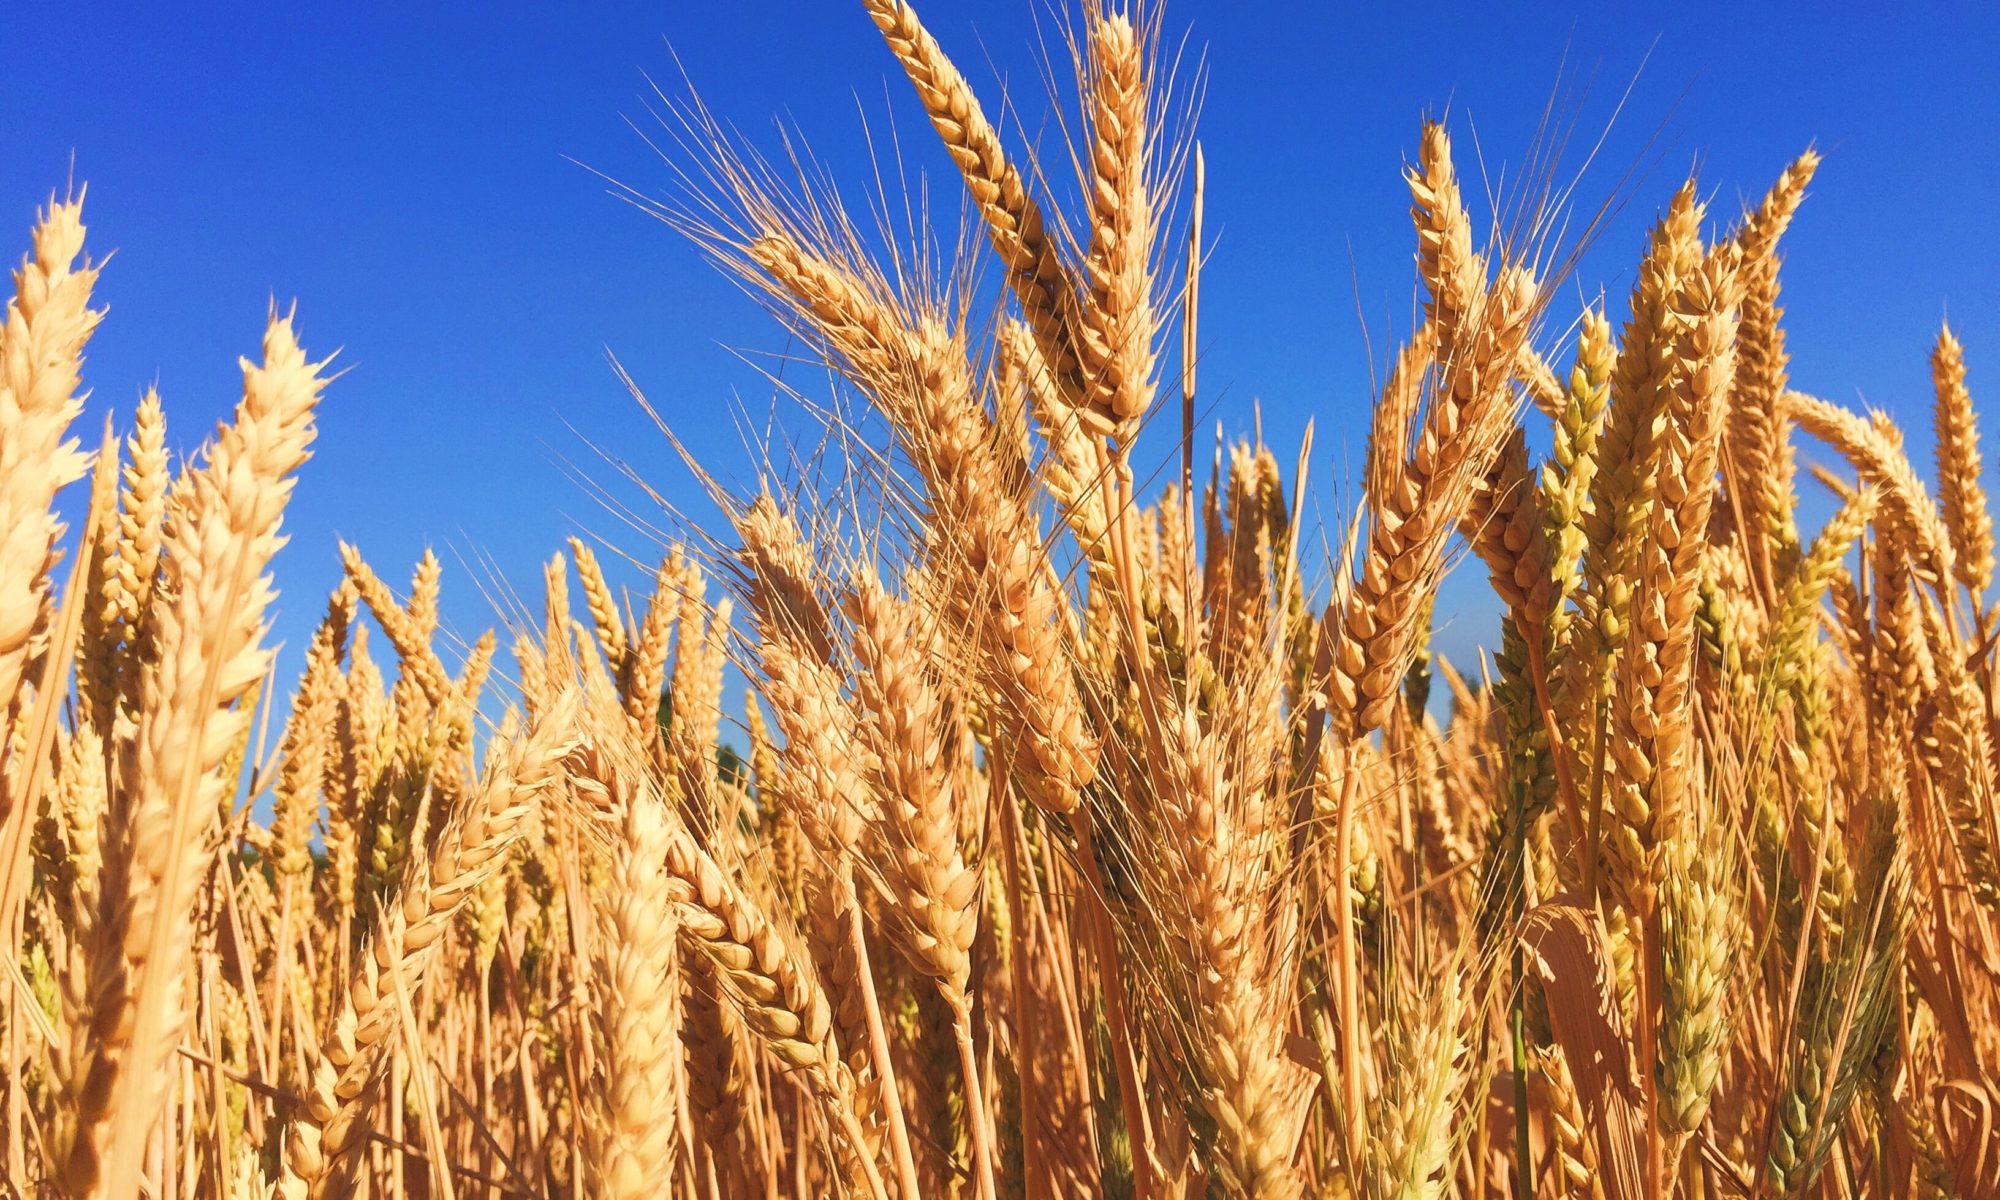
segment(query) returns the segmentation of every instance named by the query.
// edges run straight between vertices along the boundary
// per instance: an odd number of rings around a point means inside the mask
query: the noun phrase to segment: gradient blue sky
[[[692,498],[690,481],[606,365],[613,350],[699,455],[739,482],[749,468],[728,405],[765,408],[770,388],[728,348],[782,349],[782,333],[670,231],[618,201],[577,160],[645,190],[669,190],[670,175],[620,116],[643,117],[645,71],[676,87],[675,51],[712,109],[768,148],[774,115],[794,121],[838,175],[866,180],[862,123],[893,113],[910,144],[929,134],[867,19],[853,3],[340,4],[309,0],[289,4],[0,4],[0,235],[22,250],[33,208],[71,174],[88,182],[92,247],[118,251],[101,284],[112,313],[90,349],[91,430],[109,405],[125,415],[147,381],[160,381],[175,443],[191,449],[234,400],[237,354],[253,353],[268,299],[297,300],[305,342],[354,368],[328,391],[319,443],[286,521],[294,540],[278,563],[289,674],[338,569],[334,536],[354,539],[385,574],[401,577],[426,543],[446,557],[447,617],[467,631],[492,621],[459,556],[484,552],[515,582],[538,588],[536,564],[581,524],[647,557],[564,472],[559,457],[590,458],[574,429],[619,451],[671,495]],[[1926,344],[1947,311],[1967,343],[1976,395],[2000,385],[2000,141],[2000,8],[1974,4],[1332,5],[1176,0],[1166,26],[1206,50],[1211,78],[1202,119],[1214,253],[1204,280],[1204,393],[1231,429],[1247,429],[1255,401],[1274,446],[1291,446],[1308,416],[1318,420],[1317,477],[1338,484],[1356,472],[1370,376],[1362,313],[1375,333],[1410,311],[1410,243],[1400,171],[1423,113],[1450,106],[1464,173],[1475,177],[1474,132],[1489,169],[1518,162],[1565,61],[1584,130],[1602,128],[1627,82],[1638,81],[1581,196],[1594,204],[1632,163],[1650,164],[1567,290],[1622,299],[1646,224],[1690,167],[1725,219],[1812,142],[1828,159],[1787,244],[1786,291],[1797,383],[1832,398],[1881,404],[1905,419],[1914,451],[1929,452]],[[930,2],[925,18],[991,103],[1004,76],[1031,120],[1046,109],[1035,53],[1037,2]],[[1488,635],[1470,570],[1441,607],[1448,649]],[[921,160],[945,196],[944,159]]]

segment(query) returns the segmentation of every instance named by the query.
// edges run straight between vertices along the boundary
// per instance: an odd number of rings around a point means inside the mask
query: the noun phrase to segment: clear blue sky
[[[234,400],[237,354],[254,352],[267,299],[297,300],[305,341],[355,368],[329,391],[318,447],[286,521],[294,540],[278,563],[289,674],[337,571],[334,536],[355,540],[384,573],[399,577],[427,543],[447,558],[447,617],[473,631],[492,619],[456,554],[481,550],[527,590],[565,532],[614,527],[556,461],[590,454],[569,427],[620,450],[668,494],[692,499],[693,487],[606,366],[612,349],[700,456],[739,481],[748,465],[727,407],[736,398],[761,411],[770,389],[727,348],[781,349],[782,334],[667,229],[617,201],[573,158],[648,191],[670,188],[669,174],[620,118],[643,115],[645,71],[673,85],[672,45],[712,109],[770,147],[770,117],[785,113],[838,173],[861,179],[863,126],[892,108],[907,138],[928,134],[871,25],[853,3],[338,4],[306,0],[290,4],[0,4],[0,239],[18,256],[35,206],[74,172],[88,183],[92,246],[117,252],[100,289],[113,312],[89,351],[93,421],[159,380],[177,445],[191,449]],[[1645,226],[1691,164],[1724,218],[1810,142],[1828,157],[1788,243],[1786,290],[1797,383],[1822,395],[1886,405],[1909,424],[1912,450],[1929,453],[1926,344],[1947,311],[1968,344],[1974,390],[2000,407],[2000,88],[2000,9],[1974,4],[1336,5],[1177,0],[1166,24],[1206,49],[1212,75],[1200,131],[1209,162],[1209,228],[1220,236],[1204,284],[1204,390],[1231,429],[1246,429],[1256,401],[1274,446],[1290,446],[1307,416],[1318,418],[1318,480],[1348,480],[1357,471],[1370,369],[1356,303],[1374,328],[1409,311],[1411,243],[1398,167],[1412,151],[1419,115],[1449,106],[1468,176],[1475,128],[1489,167],[1518,162],[1566,55],[1571,81],[1595,77],[1580,122],[1594,132],[1635,73],[1638,84],[1583,195],[1594,203],[1641,156],[1653,164],[1570,287],[1622,299]],[[1030,117],[1045,110],[1034,50],[1038,1],[930,2],[924,16],[991,103],[1003,75]],[[1472,585],[1447,593],[1445,646],[1458,649],[1487,628]]]

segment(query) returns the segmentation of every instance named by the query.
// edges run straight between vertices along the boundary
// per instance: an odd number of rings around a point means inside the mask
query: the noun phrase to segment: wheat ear
[[[681,936],[707,963],[748,1028],[781,1064],[799,1070],[842,1130],[845,1143],[874,1197],[885,1193],[873,1160],[873,1149],[852,1113],[853,1077],[841,1055],[833,1032],[831,1009],[808,959],[750,897],[744,894],[684,831],[676,831],[667,853],[668,870],[683,888]]]
[[[1788,361],[1781,319],[1778,243],[1799,205],[1821,159],[1809,150],[1783,172],[1759,207],[1747,217],[1735,240],[1741,254],[1744,297],[1726,449],[1739,527],[1751,543],[1745,550],[1769,585],[1774,556],[1778,567],[1797,549],[1798,535],[1794,522],[1793,453],[1790,443],[1790,420],[1785,401]]]
[[[91,607],[86,610],[79,652],[79,697],[85,717],[109,731],[116,713],[130,714],[136,705],[144,666],[155,654],[146,619],[157,577],[169,478],[163,410],[156,390],[149,388],[136,410],[133,431],[127,439],[117,518],[102,529],[93,574],[98,576]]]
[[[976,1175],[982,1195],[992,1200],[995,1185],[979,1069],[972,1053],[971,949],[978,927],[981,876],[976,859],[961,843],[961,831],[976,823],[963,810],[966,798],[955,784],[959,724],[950,716],[934,677],[936,618],[889,596],[869,570],[857,575],[853,598],[858,701],[867,718],[864,727],[873,751],[873,774],[888,852],[886,873],[902,918],[896,924],[916,970],[933,979],[952,1014],[955,1041],[959,1047]]]
[[[1787,393],[1788,406],[1801,427],[1845,456],[1866,481],[1881,485],[1886,530],[1905,547],[1920,576],[1934,587],[1945,588],[1958,576],[1950,529],[1897,439],[1869,418],[1833,404],[1795,391]]]
[[[1685,1134],[1697,1129],[1706,1115],[1724,1062],[1730,1030],[1729,997],[1739,945],[1739,909],[1727,856],[1697,844],[1695,837],[1681,836],[1670,843],[1659,914],[1663,952],[1661,1014],[1659,1042],[1660,1123],[1669,1132]]]
[[[50,587],[46,566],[62,529],[50,507],[58,490],[83,475],[88,463],[75,442],[64,437],[83,404],[78,391],[83,348],[102,315],[88,306],[98,270],[82,253],[85,234],[79,199],[51,204],[38,215],[33,256],[14,272],[14,290],[0,332],[0,521],[0,720],[8,717],[21,694],[34,634]]]
[[[628,717],[641,744],[649,745],[657,740],[660,700],[667,676],[667,662],[692,568],[677,548],[664,557],[655,575],[653,591],[626,662],[626,669],[620,683]]]
[[[1424,998],[1421,1012],[1403,1014],[1397,1024],[1391,1061],[1399,1068],[1388,1072],[1368,1153],[1368,1167],[1373,1183],[1372,1194],[1404,1200],[1422,1200],[1443,1195],[1449,1182],[1443,1172],[1452,1155],[1451,1113],[1463,1080],[1465,1044],[1460,1026],[1463,1006],[1459,971],[1448,967],[1435,982],[1436,991]]]
[[[413,605],[407,608],[396,600],[394,594],[366,562],[354,546],[342,542],[340,551],[347,577],[396,650],[404,673],[412,678],[431,705],[444,705],[453,691],[449,675],[431,644],[430,630],[415,610],[418,592],[413,592]]]
[[[1936,398],[1935,419],[1939,492],[1945,525],[1952,541],[1957,579],[1979,604],[1991,585],[1995,567],[1993,522],[1983,485],[1978,428],[1970,393],[1966,386],[1963,347],[1947,325],[1940,332],[1931,359]]]
[[[998,132],[987,120],[964,77],[943,52],[906,0],[864,0],[865,8],[916,89],[934,127],[960,171],[980,211],[995,252],[1007,268],[1007,279],[1057,385],[1075,402],[1082,396],[1075,288],[1044,223],[1042,213],[1001,146]]]
[[[1088,359],[1084,370],[1092,406],[1106,424],[1118,425],[1139,419],[1152,403],[1157,325],[1151,266],[1155,220],[1144,38],[1123,13],[1095,18],[1090,31],[1091,165],[1091,245],[1085,262],[1089,302],[1082,307],[1082,344]]]
[[[1695,611],[1731,378],[1736,328],[1736,255],[1723,246],[1689,277],[1674,308],[1686,321],[1673,345],[1675,363],[1652,450],[1653,498],[1648,536],[1634,551],[1631,627],[1616,665],[1609,754],[1617,769],[1607,793],[1615,821],[1607,842],[1622,871],[1615,877],[1641,917],[1649,912],[1661,871],[1660,846],[1676,835],[1694,785],[1692,697]]]
[[[1535,308],[1538,287],[1526,270],[1507,266],[1489,292],[1481,259],[1470,252],[1470,218],[1458,193],[1448,140],[1439,126],[1426,125],[1418,168],[1408,173],[1422,270],[1427,288],[1426,338],[1435,342],[1430,392],[1419,413],[1413,395],[1392,405],[1398,420],[1388,427],[1378,422],[1370,439],[1367,498],[1371,516],[1357,576],[1329,612],[1329,704],[1337,736],[1352,742],[1384,724],[1417,645],[1417,621],[1438,581],[1451,534],[1498,455],[1515,410],[1508,382]],[[1402,386],[1422,388],[1423,379],[1403,379]]]
[[[579,538],[572,536],[568,541],[600,646],[614,678],[621,678],[625,674],[629,643],[628,635],[618,605],[595,553]]]
[[[1603,722],[1616,660],[1629,633],[1632,560],[1647,528],[1656,476],[1654,436],[1678,362],[1673,350],[1682,320],[1671,307],[1684,279],[1701,263],[1700,225],[1704,210],[1695,202],[1692,181],[1678,191],[1664,217],[1651,232],[1609,382],[1610,400],[1599,439],[1595,470],[1580,514],[1586,544],[1580,561],[1585,585],[1579,611],[1590,636],[1567,660],[1559,709],[1572,724],[1586,761],[1595,759],[1602,747],[1595,728]]]
[[[599,1023],[605,1051],[605,1079],[598,1097],[598,1121],[590,1131],[590,1165],[596,1200],[637,1200],[671,1189],[681,1100],[681,1006],[677,917],[666,867],[671,828],[665,807],[655,797],[633,797],[613,867],[613,895],[599,943]]]

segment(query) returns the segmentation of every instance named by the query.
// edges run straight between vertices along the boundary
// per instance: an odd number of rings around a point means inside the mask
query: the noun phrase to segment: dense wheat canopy
[[[1207,173],[1156,7],[1084,0],[1063,26],[1076,106],[1038,157],[901,0],[859,0],[964,184],[958,239],[938,180],[907,224],[848,211],[802,155],[761,157],[689,98],[661,109],[682,192],[647,205],[765,304],[829,384],[786,416],[796,433],[746,490],[697,474],[725,519],[667,551],[630,592],[583,539],[552,550],[532,608],[466,647],[439,632],[445,566],[428,552],[400,587],[350,544],[296,681],[276,678],[271,630],[287,508],[338,380],[296,313],[272,309],[233,414],[193,454],[170,455],[170,403],[156,393],[86,446],[85,346],[104,316],[80,192],[41,211],[0,325],[0,908],[13,943],[0,1006],[0,1191],[44,1197],[978,1197],[1562,1198],[2000,1196],[2000,629],[1975,386],[1983,351],[1949,329],[1882,332],[1930,348],[1937,455],[1913,462],[1894,421],[1795,390],[1784,328],[1784,237],[1821,161],[1807,148],[1740,212],[1706,179],[1658,189],[1626,305],[1577,305],[1570,215],[1549,194],[1487,200],[1443,120],[1413,121],[1406,184],[1418,316],[1377,388],[1351,505],[1318,537],[1305,510],[1312,445],[1193,444]],[[1440,579],[1483,571],[1502,630],[1481,661],[1450,663],[1431,647]],[[1145,462],[1138,434],[1176,426],[1185,451]]]

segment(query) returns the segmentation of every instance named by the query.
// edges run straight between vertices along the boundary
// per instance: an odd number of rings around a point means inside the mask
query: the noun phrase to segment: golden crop
[[[785,187],[690,108],[698,202],[667,215],[762,297],[890,434],[879,448],[834,417],[826,453],[849,452],[840,484],[719,496],[729,524],[661,561],[649,595],[620,595],[581,541],[549,563],[543,625],[517,631],[507,704],[487,703],[496,639],[450,654],[437,637],[440,565],[428,555],[400,596],[351,548],[269,751],[254,751],[282,511],[310,445],[325,374],[275,313],[232,420],[173,471],[157,396],[93,453],[73,440],[95,279],[78,202],[45,210],[0,328],[0,906],[14,943],[0,1026],[0,1171],[14,1196],[131,1197],[1278,1197],[1992,1196],[2000,1193],[2000,895],[1993,533],[1962,349],[1948,329],[1935,342],[1937,462],[1920,473],[1893,424],[1792,390],[1781,315],[1779,245],[1819,160],[1806,152],[1748,213],[1710,213],[1692,181],[1671,196],[1644,249],[1624,324],[1566,309],[1539,256],[1469,212],[1444,127],[1426,124],[1408,177],[1423,314],[1375,399],[1358,507],[1317,550],[1277,455],[1246,441],[1200,472],[1189,453],[1143,494],[1133,436],[1150,419],[1193,429],[1202,167],[1166,114],[1151,25],[1089,1],[1077,21],[1079,210],[1061,214],[907,4],[862,0],[961,173],[984,244],[942,264],[921,245],[885,259],[827,195]],[[1487,570],[1505,625],[1492,660],[1462,674],[1427,649],[1438,579],[1467,548]],[[1814,533],[1797,519],[1801,434],[1843,459],[1836,514]],[[746,754],[723,753],[723,670],[733,660],[750,676]],[[89,518],[66,535],[52,506],[89,475]]]

